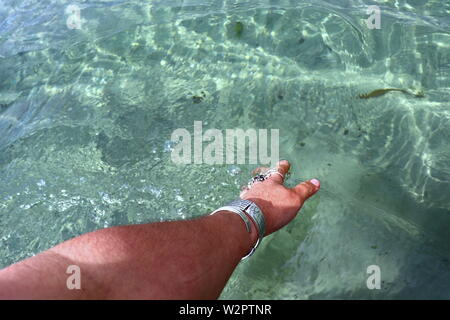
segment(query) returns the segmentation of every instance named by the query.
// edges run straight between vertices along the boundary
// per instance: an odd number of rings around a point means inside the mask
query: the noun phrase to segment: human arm
[[[241,258],[249,252],[256,242],[257,234],[254,224],[251,233],[247,232],[240,217],[234,213],[223,211],[215,214],[189,220],[114,227],[95,231],[64,242],[44,252],[8,267],[0,271],[0,298],[5,299],[214,299],[218,297]],[[278,175],[274,175],[269,179],[256,185],[241,194],[241,198],[253,201],[261,208],[266,220],[266,235],[278,230],[294,218],[306,199],[318,191],[319,187],[308,181],[290,189],[282,185],[282,178]],[[65,271],[69,265],[78,265],[81,271],[81,290],[68,290],[66,283],[68,276]],[[289,163],[281,162],[278,169],[283,175],[289,170]]]

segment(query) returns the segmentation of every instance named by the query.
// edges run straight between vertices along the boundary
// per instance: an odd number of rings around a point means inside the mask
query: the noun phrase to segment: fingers
[[[265,167],[259,167],[255,169],[254,169],[251,174],[254,175],[264,174],[266,172],[271,168]]]
[[[294,187],[293,190],[298,194],[302,201],[306,200],[317,192],[320,188],[320,181],[316,179],[311,179],[311,180],[303,182]]]
[[[275,168],[279,174],[275,173],[277,172],[271,174],[267,180],[270,180],[276,182],[280,184],[283,184],[284,180],[284,178],[289,171],[290,167],[290,165],[288,161],[286,160],[282,160],[278,162]]]

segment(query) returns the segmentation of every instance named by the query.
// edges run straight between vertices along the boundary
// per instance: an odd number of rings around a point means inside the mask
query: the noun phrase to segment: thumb
[[[306,200],[317,192],[320,188],[320,181],[316,179],[311,179],[311,180],[303,182],[294,187],[293,190],[298,194],[302,201],[306,201]]]

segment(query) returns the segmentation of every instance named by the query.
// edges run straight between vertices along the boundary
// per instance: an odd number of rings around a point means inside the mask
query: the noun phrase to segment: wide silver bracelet
[[[225,206],[219,208],[211,213],[211,215],[217,212],[222,211],[229,211],[238,214],[243,220],[246,226],[248,232],[251,233],[251,224],[248,217],[254,222],[257,228],[258,235],[258,239],[255,245],[246,256],[245,256],[240,260],[243,260],[251,256],[259,245],[265,233],[265,221],[264,216],[259,208],[253,201],[247,200],[238,199],[233,201]]]

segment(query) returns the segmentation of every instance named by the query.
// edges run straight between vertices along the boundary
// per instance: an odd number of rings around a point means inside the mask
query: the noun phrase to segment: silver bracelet
[[[258,229],[259,239],[260,237],[261,241],[265,234],[265,221],[264,216],[262,212],[258,206],[253,202],[249,200],[238,199],[233,201],[227,206],[235,206],[237,207],[245,213],[249,215],[256,225]]]
[[[238,199],[233,201],[225,206],[218,209],[211,213],[211,215],[217,212],[222,211],[229,211],[238,214],[242,218],[245,223],[248,232],[251,233],[251,224],[247,215],[250,217],[257,227],[258,231],[258,237],[257,241],[255,245],[246,256],[245,256],[240,260],[243,260],[251,256],[259,245],[265,233],[265,221],[264,216],[258,206],[254,202],[247,200]]]

